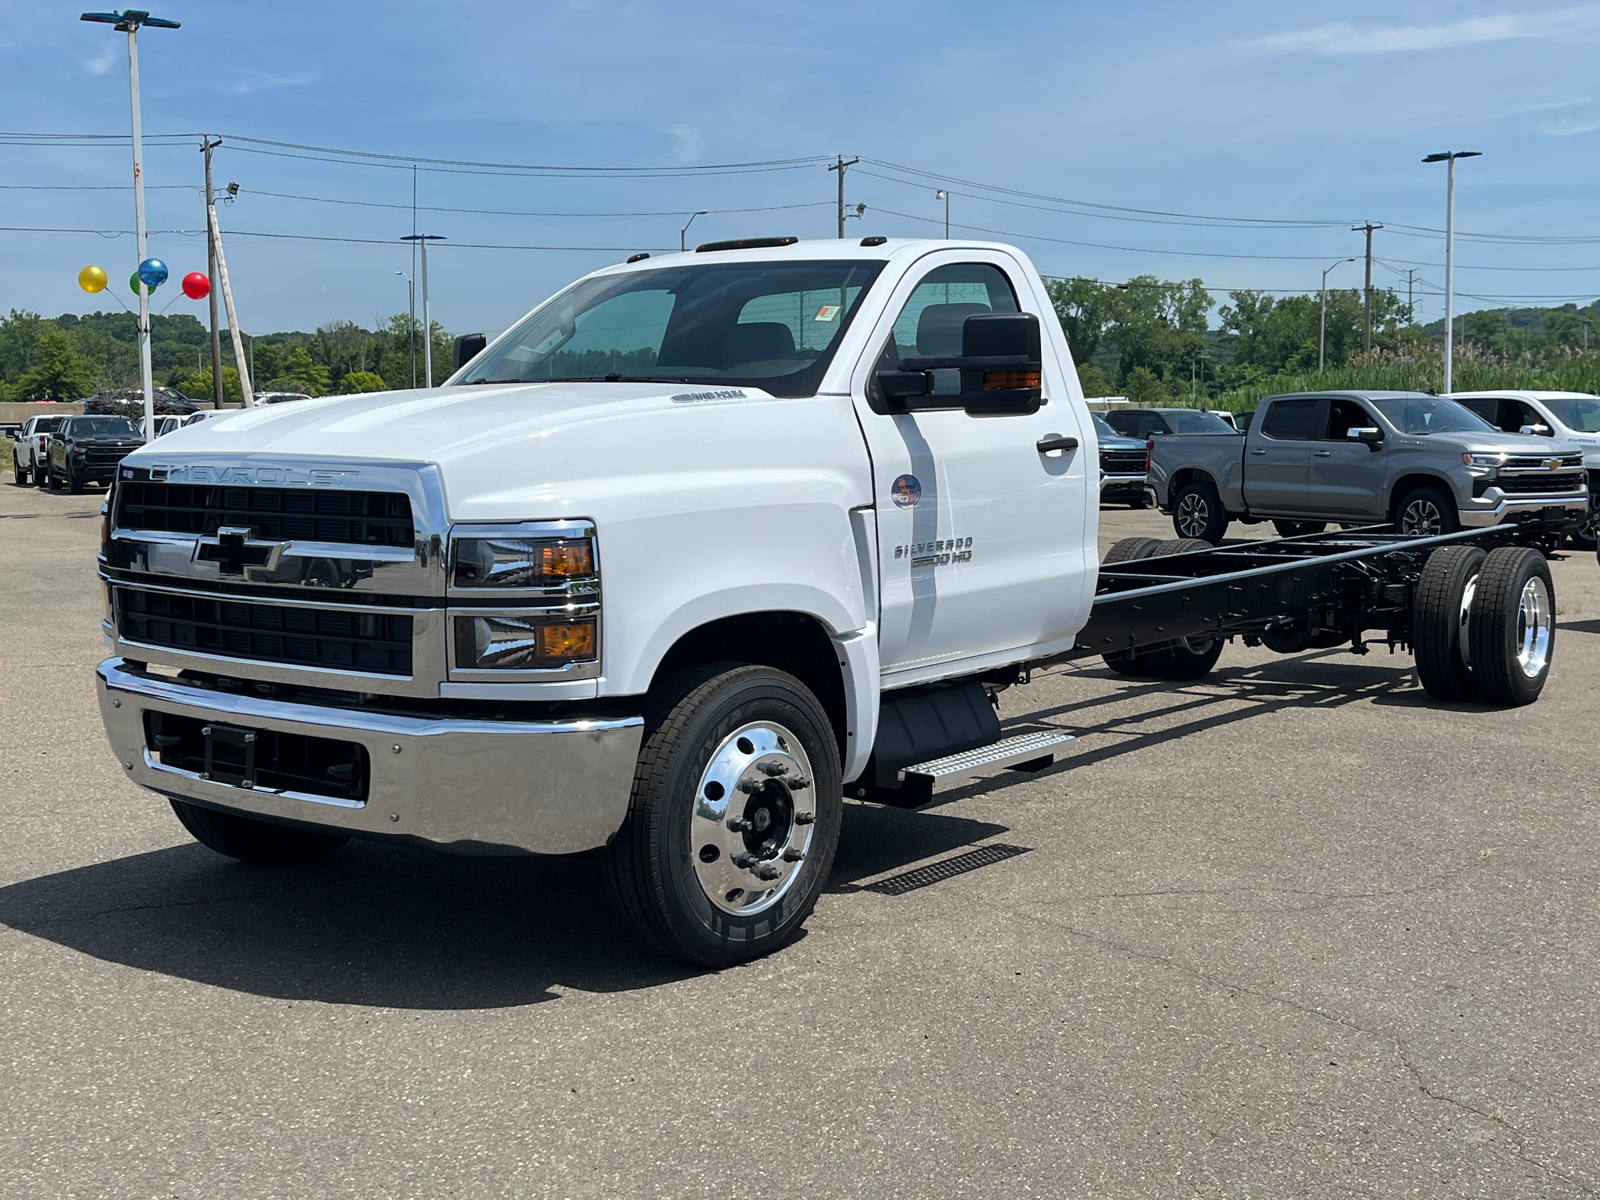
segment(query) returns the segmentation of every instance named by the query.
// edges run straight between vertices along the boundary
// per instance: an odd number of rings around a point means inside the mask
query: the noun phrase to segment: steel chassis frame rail
[[[1516,527],[1504,525],[1433,536],[1398,534],[1385,525],[1252,544],[1248,543],[1102,567],[1090,617],[1071,652],[1052,661],[1146,648],[1187,638],[1245,636],[1250,642],[1277,627],[1294,627],[1305,621],[1310,631],[1333,631],[1351,640],[1353,653],[1367,652],[1361,633],[1370,628],[1384,628],[1388,645],[1410,645],[1412,594],[1428,556],[1438,547],[1465,542],[1491,547],[1516,543]]]

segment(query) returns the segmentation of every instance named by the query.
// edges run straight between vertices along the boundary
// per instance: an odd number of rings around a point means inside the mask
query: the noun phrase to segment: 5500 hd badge
[[[927,542],[899,545],[895,546],[894,556],[897,560],[909,557],[911,567],[946,565],[971,561],[973,538],[941,539]]]

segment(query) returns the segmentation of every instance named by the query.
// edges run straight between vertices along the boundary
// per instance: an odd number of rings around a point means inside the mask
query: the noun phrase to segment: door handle
[[[1312,456],[1319,457],[1327,457],[1331,456],[1331,451],[1327,450],[1314,451]]]
[[[1036,444],[1037,451],[1042,455],[1075,450],[1080,446],[1077,437],[1054,435],[1049,435],[1038,440]]]
[[[1250,452],[1254,455],[1258,456],[1265,455],[1267,452],[1265,448],[1255,448]]]

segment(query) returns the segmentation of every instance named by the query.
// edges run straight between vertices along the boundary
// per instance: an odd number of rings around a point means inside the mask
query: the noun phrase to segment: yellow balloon
[[[108,283],[108,277],[104,269],[97,265],[90,265],[83,268],[78,275],[78,281],[81,288],[88,293],[97,293],[105,289]]]

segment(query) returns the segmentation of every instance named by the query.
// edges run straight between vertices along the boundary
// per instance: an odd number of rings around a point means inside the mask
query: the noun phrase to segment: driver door
[[[897,368],[901,356],[937,357],[960,354],[963,321],[978,313],[1027,311],[1054,323],[1045,298],[1032,292],[1030,271],[1000,252],[940,251],[919,260],[897,285],[852,379],[852,397],[870,454],[877,516],[881,581],[880,658],[885,687],[951,675],[992,662],[1014,661],[1016,649],[1070,641],[1087,618],[1096,567],[1097,508],[1085,502],[1097,494],[1086,472],[1099,472],[1094,431],[1051,337],[1043,338],[1043,403],[1036,413],[974,416],[960,408],[892,414],[872,383],[877,370]],[[1037,448],[1041,439],[1076,437],[1077,449],[1047,454]]]

